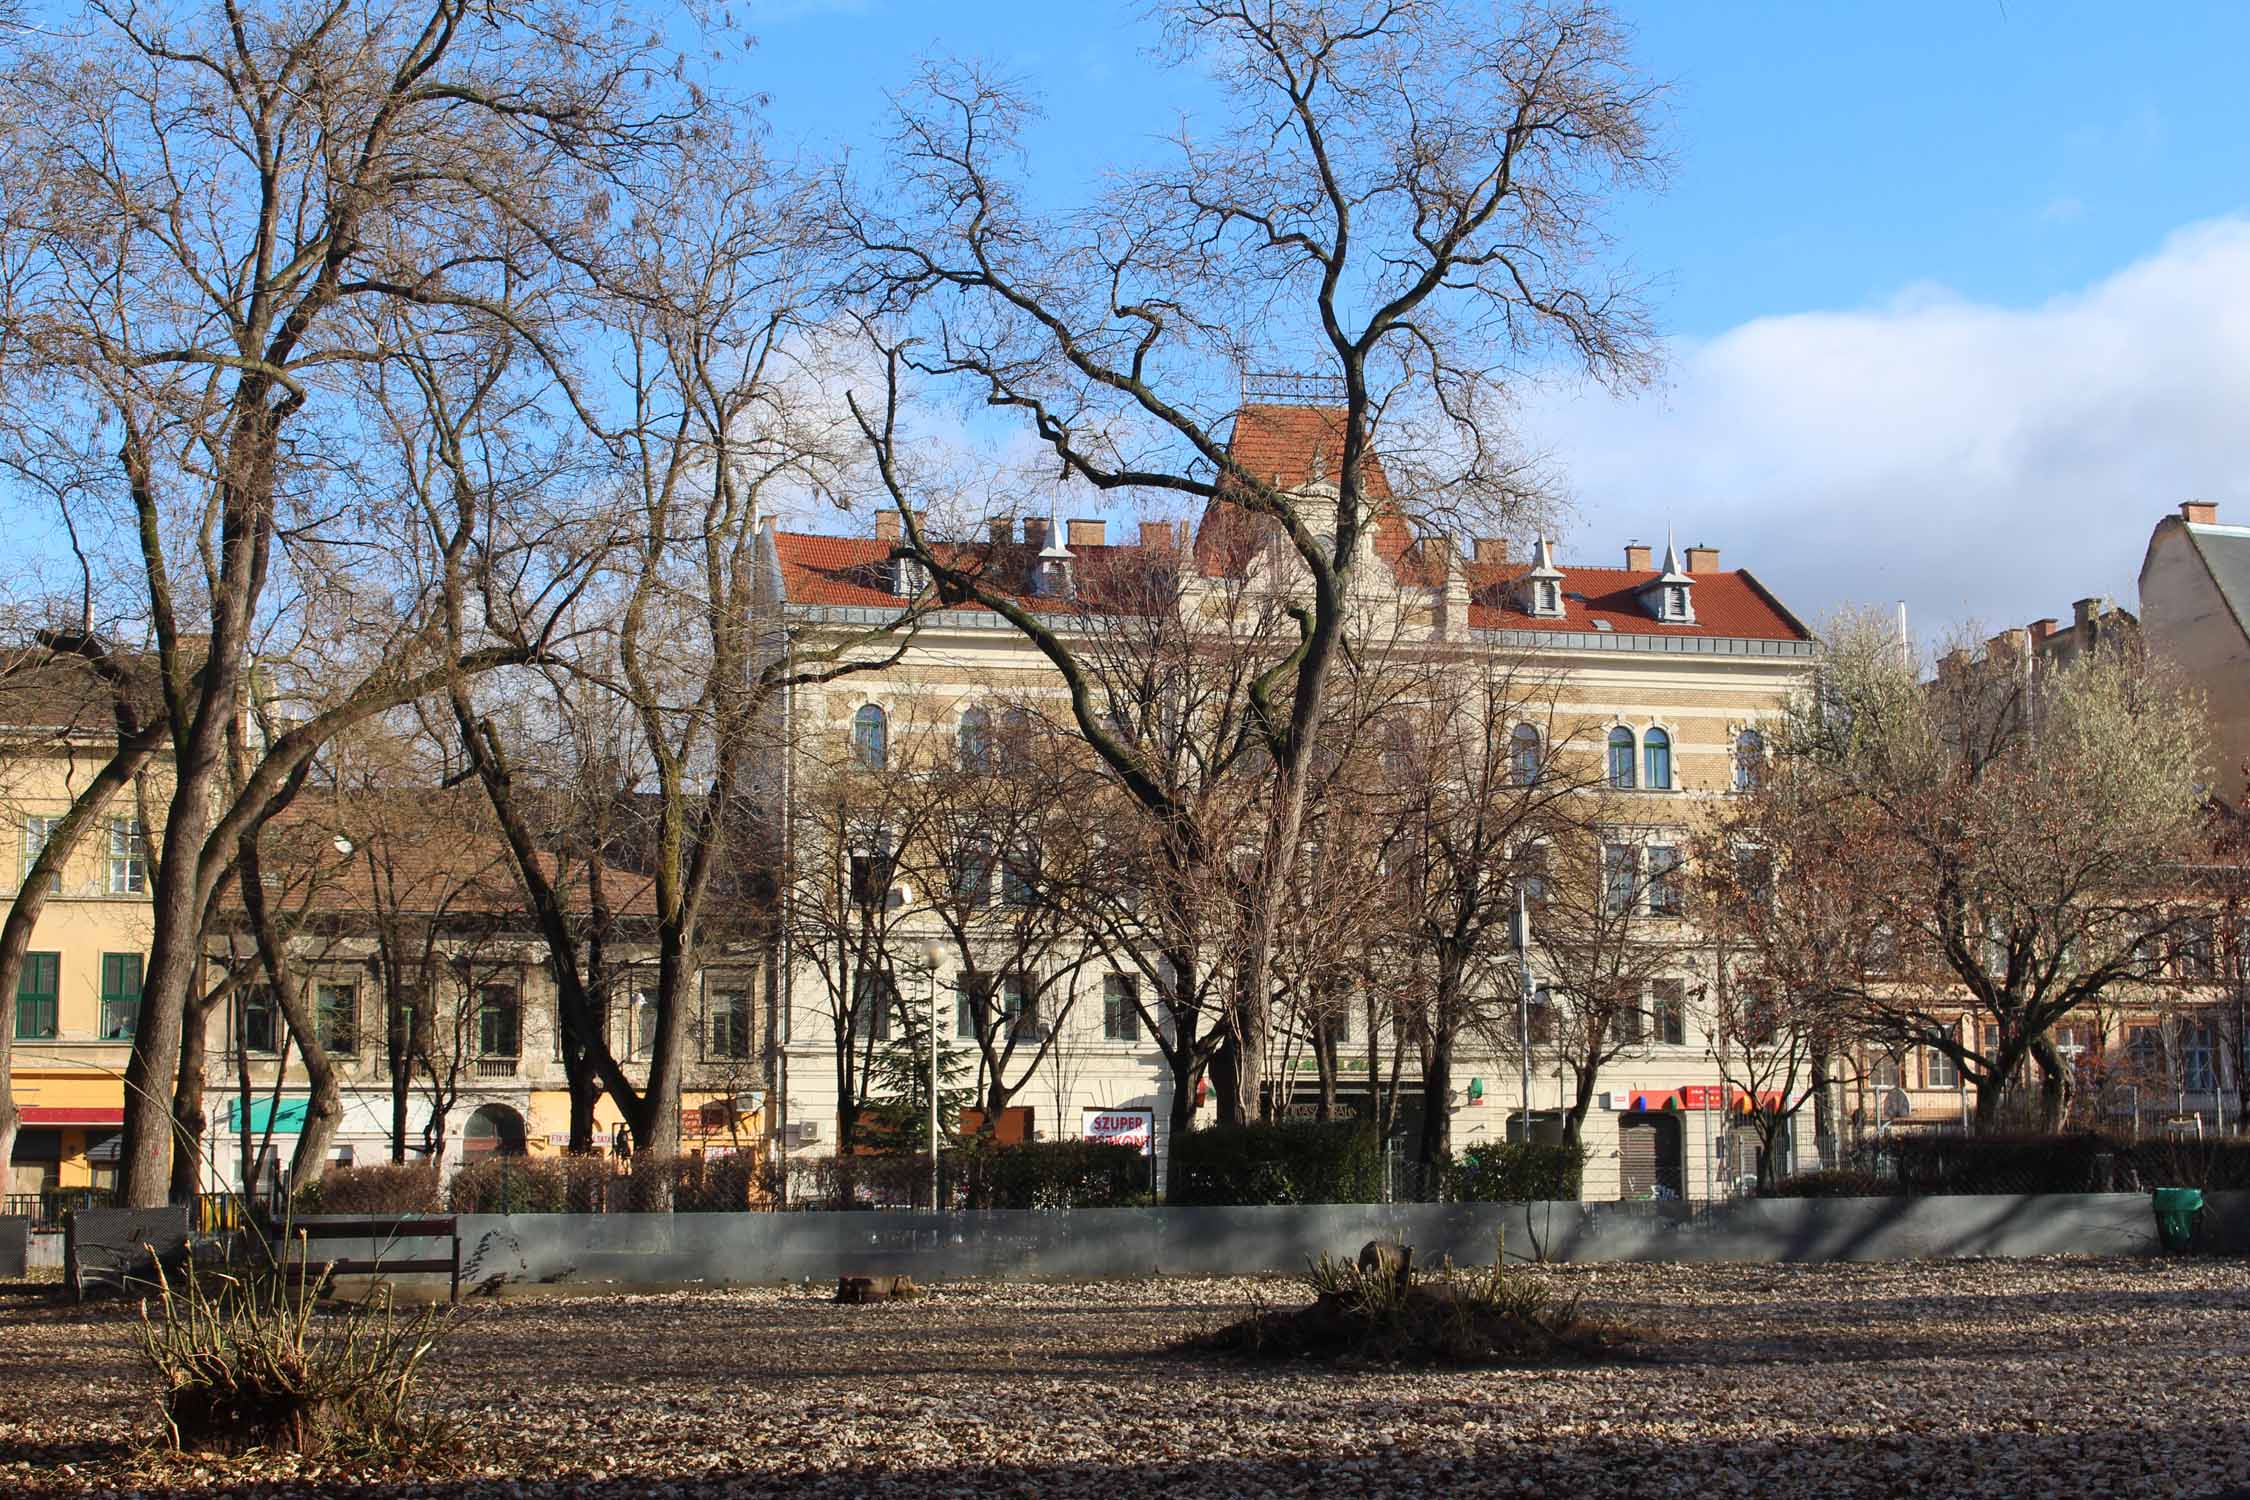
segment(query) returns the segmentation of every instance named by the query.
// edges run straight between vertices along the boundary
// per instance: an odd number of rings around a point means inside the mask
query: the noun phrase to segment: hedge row
[[[754,1158],[748,1156],[660,1158],[638,1154],[622,1174],[612,1160],[601,1157],[510,1157],[489,1159],[460,1168],[448,1184],[448,1206],[457,1213],[561,1213],[644,1212],[660,1209],[668,1185],[674,1212],[737,1212],[765,1206],[767,1187]]]
[[[1489,1142],[1467,1148],[1452,1161],[1446,1175],[1446,1197],[1459,1202],[1506,1202],[1575,1201],[1580,1197],[1585,1156],[1582,1146],[1560,1143]]]
[[[2250,1140],[2239,1138],[2196,1139],[2175,1137],[2127,1140],[2091,1133],[2056,1135],[1908,1135],[1887,1139],[1865,1165],[1799,1175],[1774,1184],[1766,1195],[1784,1197],[2068,1194],[2144,1190],[2165,1185],[2219,1189],[2250,1188]]]
[[[1136,1148],[1105,1141],[1068,1140],[1000,1146],[969,1146],[946,1154],[949,1178],[958,1183],[969,1207],[1032,1209],[1130,1206],[1151,1201],[1149,1162]]]
[[[1382,1195],[1382,1147],[1374,1127],[1358,1121],[1326,1122],[1285,1121],[1260,1124],[1212,1126],[1173,1136],[1167,1198],[1171,1204],[1188,1206],[1378,1202]]]
[[[2049,1136],[1908,1136],[1885,1142],[1884,1154],[1895,1167],[1896,1191],[1908,1194],[2021,1194],[2131,1191],[2163,1185],[2218,1189],[2250,1186],[2250,1141],[2234,1138],[2209,1139],[2167,1138],[2121,1140],[2092,1132]]]
[[[355,1166],[328,1166],[319,1178],[295,1192],[292,1205],[295,1212],[309,1214],[411,1215],[437,1212],[442,1201],[437,1166],[427,1163],[381,1163]]]
[[[941,1153],[941,1192],[948,1208],[1038,1209],[1131,1206],[1149,1201],[1149,1160],[1133,1148],[1106,1142],[1074,1140],[1003,1145],[970,1143]],[[926,1153],[861,1153],[791,1164],[791,1200],[795,1207],[847,1209],[877,1205],[926,1205],[929,1194],[930,1160]]]

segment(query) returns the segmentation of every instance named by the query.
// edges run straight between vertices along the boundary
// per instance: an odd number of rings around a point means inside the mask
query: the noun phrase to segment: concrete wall
[[[2141,1255],[2159,1248],[2150,1201],[2146,1194],[1743,1201],[1712,1208],[1678,1204],[1395,1205],[1086,1210],[1049,1212],[461,1216],[465,1280],[587,1284],[757,1283],[903,1271],[918,1278],[1089,1279],[1145,1276],[1294,1273],[1319,1253],[1351,1255],[1369,1238],[1405,1239],[1423,1262],[1489,1263],[1503,1231],[1510,1260],[1726,1262],[1827,1261],[2061,1254]],[[2213,1248],[2250,1251],[2250,1193],[2213,1194],[2208,1227]],[[344,1258],[406,1258],[428,1253],[419,1242],[381,1246],[324,1240],[323,1253]]]

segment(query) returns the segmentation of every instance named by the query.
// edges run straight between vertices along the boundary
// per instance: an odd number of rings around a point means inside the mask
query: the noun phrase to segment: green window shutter
[[[106,1040],[128,1040],[133,1036],[138,1017],[143,979],[143,956],[136,953],[106,953],[102,956],[100,1036]]]
[[[52,1039],[58,1036],[59,952],[34,952],[25,954],[19,976],[15,1034],[18,1039]]]

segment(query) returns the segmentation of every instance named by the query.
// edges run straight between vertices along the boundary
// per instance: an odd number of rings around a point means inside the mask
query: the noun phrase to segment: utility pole
[[[1518,902],[1513,934],[1519,955],[1520,970],[1519,999],[1519,1040],[1521,1141],[1528,1146],[1532,1139],[1531,1104],[1529,1086],[1531,1069],[1530,1060],[1529,1013],[1532,994],[1532,972],[1529,952],[1530,932],[1527,891],[1520,880],[1517,887]]]

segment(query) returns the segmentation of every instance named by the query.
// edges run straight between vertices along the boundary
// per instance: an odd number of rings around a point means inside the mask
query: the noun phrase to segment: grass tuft
[[[449,1306],[401,1312],[384,1286],[365,1304],[319,1307],[319,1278],[304,1270],[303,1259],[264,1254],[250,1261],[157,1263],[155,1295],[141,1302],[138,1336],[141,1354],[160,1382],[159,1405],[173,1450],[222,1454],[262,1450],[310,1455],[347,1454],[376,1457],[419,1446],[429,1435],[409,1414],[408,1400],[421,1365],[453,1322]]]

